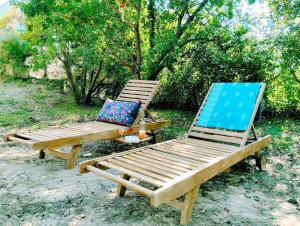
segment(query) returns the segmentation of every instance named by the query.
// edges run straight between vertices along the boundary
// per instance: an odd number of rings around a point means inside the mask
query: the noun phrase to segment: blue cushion
[[[225,129],[232,130],[243,131],[247,130],[256,102],[262,83],[214,83],[208,97],[200,114],[195,125],[200,127],[215,128]]]
[[[121,125],[126,126],[131,126],[133,123],[136,117],[140,107],[140,103],[134,102],[116,101],[110,100],[106,100],[106,101],[102,107],[99,114],[97,118],[97,121],[107,122]]]

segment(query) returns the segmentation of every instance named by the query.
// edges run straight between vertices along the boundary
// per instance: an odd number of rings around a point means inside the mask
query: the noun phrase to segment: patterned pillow
[[[133,123],[136,117],[139,110],[141,104],[136,102],[115,101],[108,99],[104,104],[96,120],[104,122],[108,122],[125,126],[131,126]]]

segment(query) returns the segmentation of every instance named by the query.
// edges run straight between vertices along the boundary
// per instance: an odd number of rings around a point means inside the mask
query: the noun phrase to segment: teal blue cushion
[[[243,131],[247,130],[250,120],[262,83],[214,83],[210,93],[198,118],[195,126],[211,128],[216,128],[232,130]]]

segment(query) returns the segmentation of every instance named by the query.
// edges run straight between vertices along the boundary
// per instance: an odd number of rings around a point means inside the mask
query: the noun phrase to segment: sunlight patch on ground
[[[277,225],[286,226],[295,225],[299,225],[300,220],[300,216],[299,213],[295,207],[295,206],[283,201],[282,203],[279,203],[278,207],[273,211],[272,212],[273,217],[274,215],[275,220],[274,224]]]

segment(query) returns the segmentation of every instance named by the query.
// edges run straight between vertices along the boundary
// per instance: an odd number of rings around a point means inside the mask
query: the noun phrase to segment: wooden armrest
[[[110,180],[116,183],[118,183],[134,191],[147,197],[151,198],[153,194],[153,191],[150,190],[139,185],[135,184],[120,177],[115,176],[109,173],[99,169],[93,166],[89,165],[88,165],[84,167],[86,170]]]

